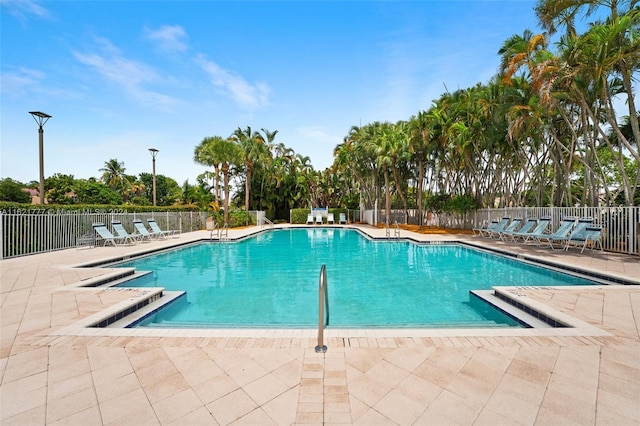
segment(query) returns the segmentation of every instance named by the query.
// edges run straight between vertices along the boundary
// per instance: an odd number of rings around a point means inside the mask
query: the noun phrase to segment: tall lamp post
[[[44,132],[43,127],[48,120],[51,116],[42,112],[34,111],[30,113],[40,128],[38,129],[39,135],[39,188],[40,204],[44,205],[45,201],[44,182],[44,159],[43,136]]]
[[[152,165],[153,187],[153,205],[156,206],[156,174],[155,163],[156,155],[160,151],[154,148],[150,148],[149,151],[151,153],[152,157]]]

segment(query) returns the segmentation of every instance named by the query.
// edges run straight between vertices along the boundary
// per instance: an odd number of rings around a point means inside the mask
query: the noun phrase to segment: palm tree
[[[239,126],[230,138],[236,142],[240,148],[241,155],[245,170],[245,210],[249,211],[250,192],[252,172],[256,161],[268,152],[268,148],[262,135],[258,132],[252,130],[248,125],[243,131]],[[272,133],[265,131],[267,137],[272,136],[271,141],[277,132]]]
[[[219,163],[223,176],[224,200],[224,223],[228,225],[229,221],[229,195],[230,191],[229,182],[229,177],[230,167],[239,163],[240,155],[239,147],[230,139],[224,139],[218,136],[203,138],[205,139],[195,148],[194,155],[194,160],[196,163],[208,166],[212,166]]]
[[[125,173],[126,169],[124,166],[124,162],[120,162],[116,159],[110,159],[109,161],[105,162],[104,167],[98,170],[103,173],[100,180],[103,183],[119,194],[124,197],[130,185],[129,181]]]

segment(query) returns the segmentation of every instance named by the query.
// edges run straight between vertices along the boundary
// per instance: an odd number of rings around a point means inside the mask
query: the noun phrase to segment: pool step
[[[159,310],[179,297],[183,296],[187,292],[181,291],[163,291],[161,296],[148,304],[137,309],[121,319],[113,322],[107,326],[111,328],[127,328]]]
[[[494,290],[471,290],[470,293],[483,300],[517,321],[526,327],[531,328],[552,328],[552,325],[547,322],[540,319],[538,317],[519,308],[505,299],[497,297]]]

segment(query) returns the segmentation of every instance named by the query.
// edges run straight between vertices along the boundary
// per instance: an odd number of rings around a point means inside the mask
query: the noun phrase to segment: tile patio
[[[4,425],[266,425],[319,424],[390,425],[640,425],[640,285],[517,289],[517,296],[552,312],[575,319],[578,327],[566,329],[471,330],[325,330],[326,353],[315,353],[315,330],[162,330],[86,329],[81,321],[139,297],[142,291],[78,287],[109,274],[103,268],[74,268],[78,265],[209,237],[201,230],[172,239],[128,246],[67,250],[0,261],[0,423]],[[401,236],[421,240],[458,240],[615,276],[640,284],[640,261],[638,257],[588,251],[556,251],[469,236],[424,235],[401,231]],[[362,226],[366,233],[383,238],[385,230]],[[250,228],[230,231],[232,237],[257,231]]]

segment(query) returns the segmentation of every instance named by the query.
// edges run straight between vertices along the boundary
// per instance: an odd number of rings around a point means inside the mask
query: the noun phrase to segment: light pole
[[[150,148],[149,151],[151,153],[152,157],[152,165],[153,187],[153,205],[156,206],[156,174],[155,163],[156,155],[160,151],[154,148]]]
[[[48,120],[51,116],[42,112],[37,111],[29,112],[37,123],[39,127],[38,131],[39,133],[39,188],[40,204],[44,205],[45,201],[44,182],[44,159],[43,136],[44,132],[43,127]]]

